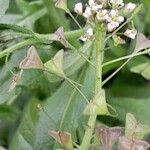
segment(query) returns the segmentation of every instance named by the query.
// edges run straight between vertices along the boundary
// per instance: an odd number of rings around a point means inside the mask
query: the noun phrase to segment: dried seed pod
[[[49,131],[49,135],[55,139],[60,145],[62,145],[65,150],[73,150],[72,139],[71,134],[67,132],[63,132]]]
[[[100,137],[103,147],[103,150],[112,150],[113,145],[117,142],[119,138],[122,134],[122,128],[120,127],[107,128],[97,127],[95,130],[97,135],[99,136],[97,137]]]
[[[146,150],[150,147],[149,143],[148,143],[145,141],[140,140],[136,141],[126,138],[128,137],[122,136],[124,137],[120,137],[119,140],[119,149],[122,150]]]
[[[32,46],[28,49],[26,58],[21,61],[20,66],[19,64],[20,69],[44,69],[44,65],[41,60],[37,52],[35,47],[33,46]]]

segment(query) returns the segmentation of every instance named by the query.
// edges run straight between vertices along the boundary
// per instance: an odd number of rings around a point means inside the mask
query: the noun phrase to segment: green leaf
[[[31,150],[35,149],[33,147],[35,135],[35,130],[36,124],[38,120],[38,110],[37,106],[39,102],[37,99],[33,98],[34,99],[30,99],[29,103],[27,105],[24,110],[24,114],[20,124],[13,138],[9,148],[11,150]]]
[[[130,69],[131,72],[136,73],[142,75],[145,79],[150,80],[150,59],[146,57],[140,56],[141,57],[137,57],[135,60],[131,61],[129,65],[128,65]]]
[[[149,107],[150,103],[150,98],[144,99],[125,98],[114,98],[109,101],[109,102],[116,110],[118,114],[117,120],[118,118],[119,120],[124,122],[125,118],[127,113],[132,113],[137,119],[138,120],[144,124],[150,124],[150,119],[149,117],[150,111]]]
[[[19,114],[19,109],[18,111],[15,107],[11,106],[4,105],[0,105],[0,120],[3,121],[16,121],[17,118]]]
[[[5,13],[9,7],[9,0],[0,0],[0,17],[2,17]]]
[[[83,111],[86,105],[86,102],[77,90],[77,89],[65,81],[55,93],[48,99],[46,104],[45,106],[45,110],[49,116],[49,118],[45,113],[41,113],[38,126],[37,127],[36,137],[35,148],[37,150],[43,150],[56,149],[53,139],[49,137],[48,132],[50,130],[61,131],[65,131],[70,133],[72,134],[74,143],[76,140],[76,129],[81,127],[84,123],[84,118]],[[84,69],[83,68],[81,73],[81,70],[79,75],[77,72],[77,79],[75,80],[81,84],[83,84],[83,87],[81,87],[81,90],[85,96],[89,99],[92,97],[94,88],[94,71],[88,67],[88,68]]]

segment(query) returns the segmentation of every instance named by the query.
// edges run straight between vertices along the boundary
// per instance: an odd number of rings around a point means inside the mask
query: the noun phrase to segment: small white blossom
[[[125,9],[125,11],[128,15],[130,13],[135,9],[136,5],[135,4],[130,2],[131,3],[126,4]]]
[[[88,19],[89,18],[92,16],[92,12],[90,7],[86,7],[85,12],[83,14],[84,17]]]
[[[90,6],[91,6],[95,4],[95,1],[93,0],[89,0],[88,2]]]
[[[80,37],[80,41],[81,40],[84,42],[92,38],[90,37],[93,37],[93,29],[90,27],[89,27],[86,32],[85,35]]]
[[[88,28],[86,32],[88,36],[93,36],[93,29],[92,28]]]
[[[124,17],[122,16],[118,16],[119,13],[118,10],[113,10],[113,8],[110,12],[110,16],[107,20],[107,22],[118,22],[119,24],[123,22],[124,21]]]
[[[109,12],[105,9],[102,9],[104,10],[100,10],[97,14],[96,17],[98,21],[104,21],[108,19],[109,18],[108,13]]]
[[[124,21],[124,17],[122,16],[118,16],[117,20],[119,23],[119,24],[123,22]]]
[[[136,39],[135,38],[137,34],[137,30],[133,29],[132,30],[128,29],[124,32],[124,35],[132,39]]]
[[[107,26],[107,30],[110,32],[114,31],[118,26],[119,28],[119,23],[117,22],[111,21],[113,22],[108,23]]]
[[[74,10],[77,14],[82,15],[83,13],[83,7],[82,3],[77,3],[75,6]]]
[[[113,18],[117,16],[118,16],[118,10],[113,10],[113,8],[110,12],[111,17]]]
[[[92,11],[97,12],[101,9],[102,9],[103,6],[101,5],[92,5],[91,7]]]

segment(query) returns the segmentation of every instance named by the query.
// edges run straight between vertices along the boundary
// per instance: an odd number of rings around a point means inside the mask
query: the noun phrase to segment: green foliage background
[[[84,120],[87,119],[81,114],[85,106],[85,102],[77,90],[66,81],[50,82],[48,78],[44,75],[42,71],[36,70],[28,70],[24,71],[21,81],[15,90],[8,92],[12,77],[10,70],[17,71],[19,64],[26,54],[27,48],[23,48],[15,52],[9,57],[8,64],[5,66],[5,59],[0,59],[0,145],[6,149],[15,150],[43,150],[54,149],[58,146],[54,140],[48,136],[48,129],[67,131],[72,133],[74,141],[78,140],[79,144],[83,136],[83,130],[86,125]],[[138,56],[137,59],[133,59],[112,79],[104,86],[107,93],[107,101],[117,110],[118,114],[117,118],[107,117],[98,117],[98,121],[109,126],[124,126],[126,112],[134,114],[137,120],[150,126],[150,81],[150,61],[149,56],[145,56]],[[6,14],[0,18],[0,23],[9,23],[24,26],[38,33],[46,34],[55,32],[58,27],[63,26],[66,31],[77,28],[73,21],[63,11],[56,9],[51,1],[51,5],[43,5],[43,2],[39,0],[10,0],[10,5]],[[92,96],[92,92],[94,85],[94,73],[90,66],[81,58],[76,53],[69,52],[66,56],[66,61],[64,64],[65,72],[74,80],[84,85],[80,90],[90,99]],[[136,3],[143,3],[143,10],[134,18],[135,25],[138,31],[144,33],[149,39],[150,35],[150,0],[131,0]],[[106,61],[110,60],[129,54],[134,49],[135,41],[132,42],[128,40],[127,44],[124,46],[114,46],[113,42],[110,40],[108,44],[109,49],[106,52]],[[51,59],[60,49],[64,47],[57,43],[54,43],[50,45],[36,45],[40,57],[44,63]],[[12,31],[6,32],[8,33],[0,32],[0,50],[10,46],[21,40],[19,39],[11,39]],[[124,62],[124,61],[105,67],[103,71],[103,76],[104,80],[108,76]],[[73,13],[73,6],[80,0],[69,0],[68,3],[69,8]],[[74,37],[69,41],[77,48],[81,47],[80,43]],[[41,112],[36,108],[39,103],[44,106],[46,112]],[[90,42],[84,49],[90,53]],[[78,17],[77,19],[84,25],[82,18]],[[76,58],[76,61],[72,62],[72,58]],[[47,7],[51,8],[47,12]],[[8,42],[3,43],[4,40]],[[148,137],[144,137],[146,138],[150,141]]]

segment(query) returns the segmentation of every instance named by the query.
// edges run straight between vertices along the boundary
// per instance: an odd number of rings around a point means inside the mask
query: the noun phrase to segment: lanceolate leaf
[[[56,147],[54,149],[54,141],[53,139],[49,137],[48,132],[49,130],[62,131],[69,132],[73,137],[73,142],[75,142],[76,138],[76,129],[81,127],[84,123],[84,118],[83,111],[86,105],[86,101],[84,99],[76,89],[66,81],[61,86],[47,101],[46,105],[45,106],[45,110],[50,117],[44,114],[46,113],[41,113],[38,126],[37,127],[35,146],[35,150],[44,150],[55,149]],[[94,71],[88,67],[88,68],[82,70],[82,73],[80,70],[80,74],[77,74],[77,79],[75,80],[82,84],[83,84],[83,86],[80,90],[84,93],[89,100],[93,94],[94,82],[94,74],[93,76]],[[49,119],[52,118],[53,120]]]
[[[34,149],[33,145],[34,143],[35,133],[35,129],[38,118],[38,111],[37,106],[39,102],[37,99],[33,98],[32,100],[31,98],[29,103],[25,108],[23,118],[22,117],[21,123],[18,128],[14,136],[11,141],[11,143],[9,149],[12,150],[32,150]]]

